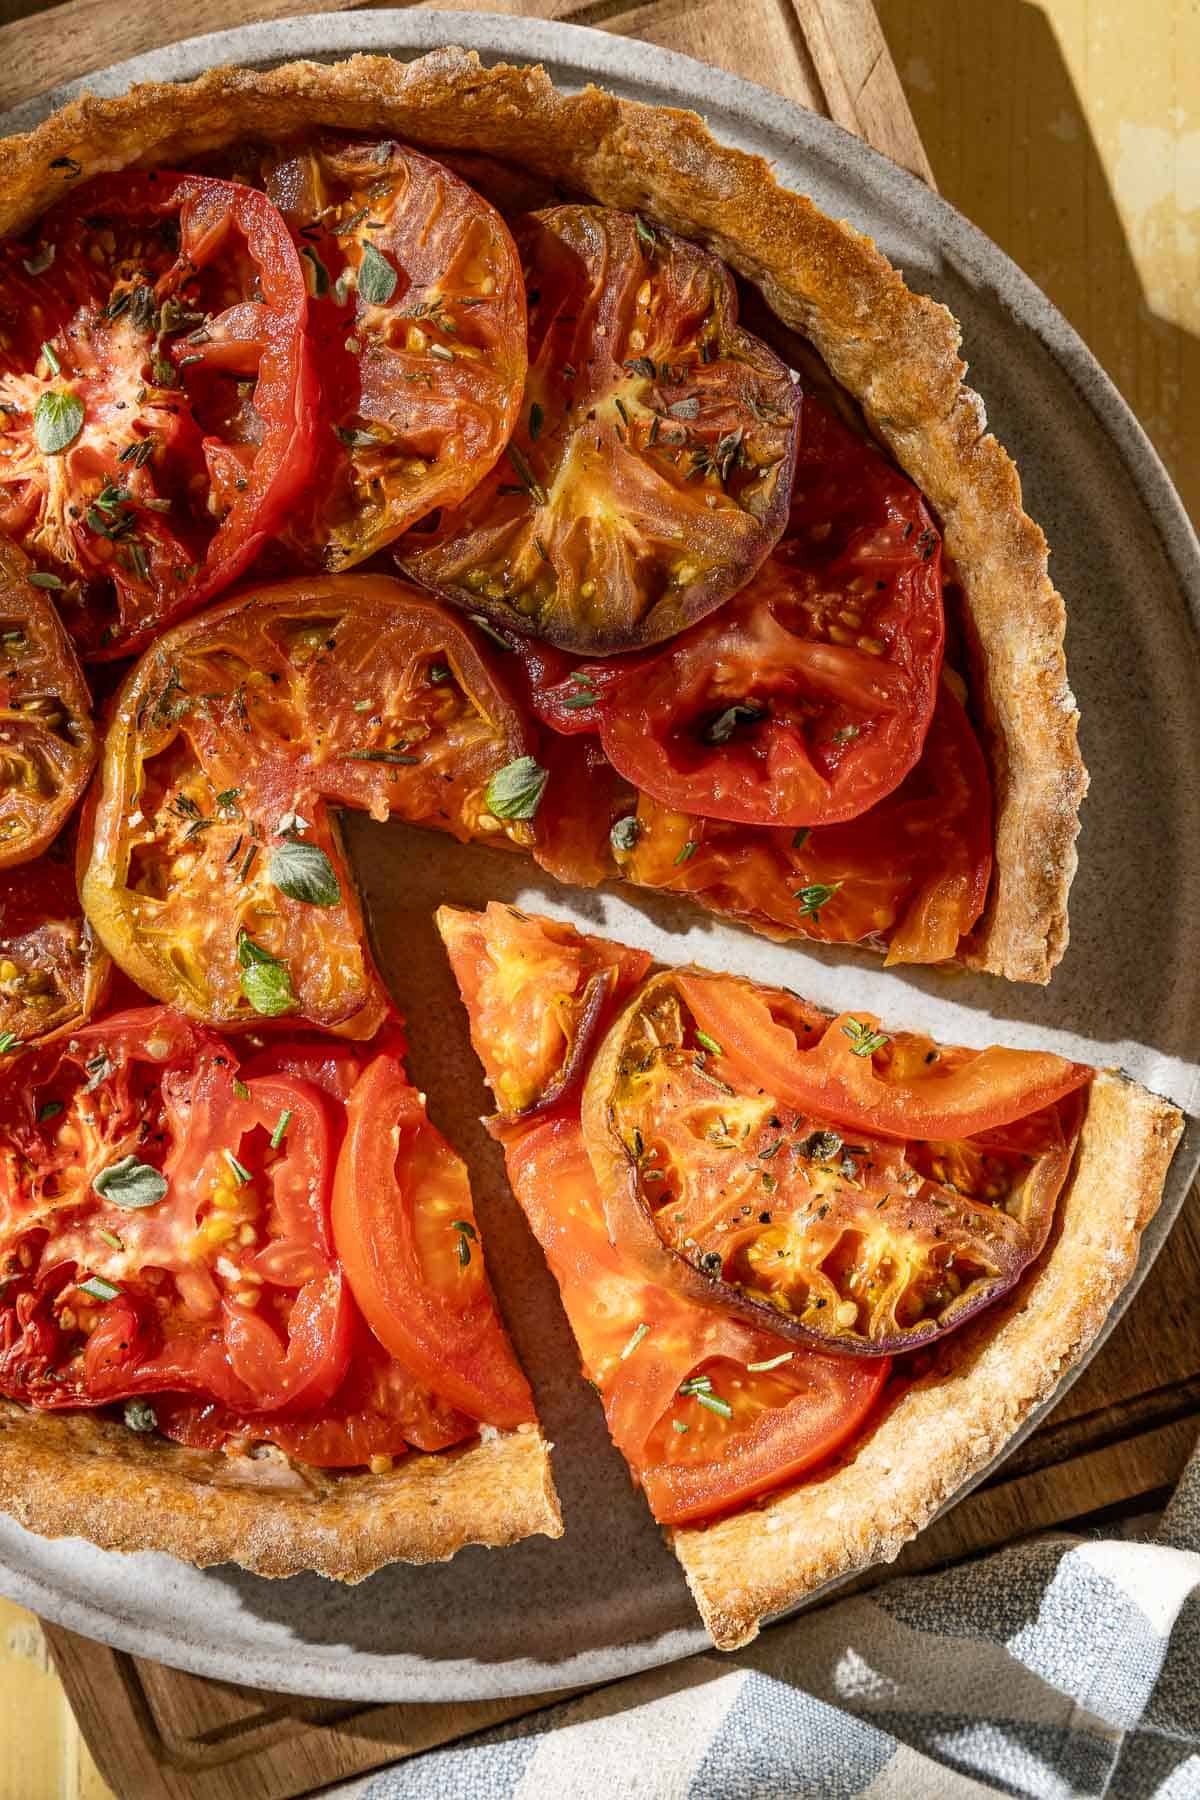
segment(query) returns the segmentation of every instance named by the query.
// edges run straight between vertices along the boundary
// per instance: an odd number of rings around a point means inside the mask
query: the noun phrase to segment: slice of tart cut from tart
[[[348,1046],[309,1032],[227,1040],[164,1007],[141,1007],[97,1017],[66,1040],[9,1052],[0,1093],[0,1506],[46,1536],[81,1535],[106,1549],[166,1551],[202,1566],[230,1560],[268,1577],[311,1571],[355,1582],[387,1562],[444,1560],[468,1542],[495,1545],[562,1531],[545,1442],[489,1284],[465,1166],[430,1122],[403,1069],[403,1039],[393,1018],[370,1044]]]
[[[1155,1210],[1182,1123],[1177,1109],[1124,1077],[1040,1051],[946,1046],[858,1011],[831,1016],[787,991],[691,967],[652,972],[648,956],[493,902],[483,914],[442,907],[437,919],[468,1013],[472,1039],[499,1107],[491,1128],[504,1145],[511,1185],[546,1255],[612,1436],[676,1551],[715,1643],[733,1648],[828,1581],[893,1557],[956,1491],[991,1461],[1091,1343],[1135,1264],[1140,1233]]]

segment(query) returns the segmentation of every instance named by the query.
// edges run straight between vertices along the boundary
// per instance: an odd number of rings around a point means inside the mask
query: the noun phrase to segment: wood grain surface
[[[562,18],[636,36],[734,70],[839,120],[939,187],[1019,261],[1065,311],[1125,392],[1196,513],[1200,508],[1200,238],[1187,221],[1200,202],[1200,133],[1188,126],[1200,99],[1200,11],[1192,0],[1044,0],[877,0],[878,18],[863,0],[493,0],[481,9]],[[469,1705],[367,1708],[274,1695],[191,1678],[47,1627],[61,1685],[33,1618],[0,1601],[0,1800],[100,1800],[111,1788],[126,1796],[220,1800],[297,1795],[535,1708],[539,1699]],[[940,1565],[1038,1529],[1154,1502],[1173,1484],[1195,1440],[1200,1404],[1200,1334],[1194,1301],[1200,1270],[1200,1200],[1195,1193],[1135,1306],[1045,1426],[987,1483],[906,1549],[898,1567],[911,1571]],[[180,35],[179,13],[161,0],[71,0],[47,12],[37,0],[0,0],[0,106]],[[345,10],[341,0],[192,0],[184,23],[188,35],[298,11]],[[96,1761],[71,1715],[68,1694],[92,1739]]]
[[[612,0],[484,0],[473,9],[605,26],[740,72],[832,117],[928,180],[932,175],[869,0],[754,0],[743,8],[721,0],[693,0],[683,6],[664,0],[641,5],[612,4]],[[47,12],[19,0],[19,12],[36,15],[0,28],[0,69],[6,69],[9,104],[172,40],[175,14],[162,0],[133,7],[124,0],[68,0]],[[292,0],[193,0],[187,15],[189,35],[285,16],[298,10]],[[360,0],[307,0],[303,10],[314,13],[361,10]],[[427,0],[426,10],[449,10],[457,0]]]

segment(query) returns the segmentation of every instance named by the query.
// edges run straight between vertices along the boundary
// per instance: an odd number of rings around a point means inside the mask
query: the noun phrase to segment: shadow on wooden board
[[[985,0],[874,0],[880,21],[942,194],[1010,254],[1066,315],[1124,395],[1163,458],[1194,520],[1200,520],[1200,339],[1160,313],[1145,286],[1095,138],[1057,35],[1086,18],[1099,65],[1131,71],[1087,97],[1093,119],[1105,108],[1121,123],[1121,158],[1137,230],[1159,266],[1183,278],[1183,239],[1171,209],[1176,181],[1172,94],[1155,95],[1154,125],[1139,125],[1123,115],[1137,111],[1138,68],[1149,57],[1166,61],[1165,40],[1185,27],[1184,9],[1170,0],[1105,9],[1105,20],[1095,20],[1073,0]]]

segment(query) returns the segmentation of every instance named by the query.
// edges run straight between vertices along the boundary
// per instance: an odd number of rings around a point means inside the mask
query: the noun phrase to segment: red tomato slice
[[[526,216],[515,231],[529,286],[529,371],[518,424],[504,458],[458,507],[444,511],[430,532],[417,528],[398,549],[406,571],[457,604],[515,631],[571,649],[604,654],[659,642],[723,602],[754,572],[778,537],[785,518],[798,420],[797,395],[786,368],[764,344],[737,325],[737,294],[729,272],[711,252],[615,209],[569,204]]]
[[[364,1465],[376,1458],[402,1456],[410,1447],[433,1453],[475,1436],[477,1423],[436,1397],[383,1349],[355,1312],[353,1347],[348,1371],[339,1390],[314,1414],[296,1417],[241,1418],[215,1403],[167,1396],[154,1400],[158,1429],[173,1440],[198,1448],[220,1450],[239,1438],[247,1443],[270,1442],[301,1463],[316,1467],[345,1468]]]
[[[981,1051],[943,1047],[920,1035],[882,1033],[878,1019],[869,1013],[841,1014],[823,1026],[811,1024],[811,1009],[805,1009],[800,1024],[792,997],[733,977],[681,972],[676,982],[699,1027],[719,1048],[711,1064],[717,1073],[726,1061],[742,1080],[760,1083],[780,1102],[840,1123],[903,1139],[963,1139],[1004,1126],[1053,1104],[1091,1079],[1092,1069],[1049,1053],[993,1047]]]
[[[314,1085],[274,1073],[242,1080],[233,1048],[162,1007],[114,1015],[79,1030],[64,1048],[39,1050],[15,1062],[6,1075],[0,1146],[0,1391],[39,1406],[92,1405],[166,1389],[202,1392],[243,1413],[317,1407],[342,1381],[350,1348],[351,1304],[332,1252],[328,1216],[333,1154],[326,1100]]]
[[[97,178],[41,220],[39,246],[13,245],[0,258],[0,318],[20,320],[0,353],[0,392],[9,443],[17,447],[0,472],[0,521],[52,580],[64,619],[87,655],[126,655],[166,623],[193,610],[236,579],[276,532],[309,480],[314,455],[316,388],[305,334],[307,299],[302,266],[285,223],[266,197],[241,184],[167,172]],[[38,277],[27,274],[51,250],[53,257]],[[47,437],[47,406],[62,429]]]
[[[992,808],[987,766],[964,710],[943,683],[921,761],[898,789],[857,820],[796,831],[730,824],[673,811],[644,796],[638,800],[626,847],[616,849],[619,871],[637,884],[688,894],[721,915],[742,919],[760,930],[833,942],[872,941],[886,948],[888,964],[940,962],[952,958],[985,907],[992,866]]]
[[[246,1080],[258,1074],[294,1075],[320,1089],[335,1105],[328,1111],[337,1149],[344,1134],[344,1107],[362,1071],[376,1053],[385,1050],[403,1060],[407,1050],[401,1022],[397,1014],[366,1044],[332,1038],[319,1033],[288,1035],[268,1040],[263,1050],[248,1056],[241,1069]]]
[[[632,1467],[660,1524],[681,1524],[712,1516],[798,1478],[831,1456],[862,1429],[891,1370],[887,1357],[859,1363],[797,1349],[776,1336],[640,1277],[621,1261],[608,1239],[596,1184],[577,1120],[564,1117],[534,1126],[508,1145],[509,1179],[555,1274],[586,1373],[600,1391],[612,1437]]]
[[[539,713],[559,731],[599,730],[606,755],[622,775],[665,806],[722,820],[771,826],[826,825],[857,817],[895,789],[919,759],[936,698],[944,635],[940,538],[916,488],[881,453],[807,396],[787,532],[757,575],[726,605],[649,657],[580,665],[538,696]]]
[[[526,716],[492,673],[467,623],[410,587],[389,578],[354,574],[310,577],[251,592],[183,622],[157,641],[125,682],[110,726],[80,889],[89,919],[119,965],[143,990],[224,1028],[279,1017],[369,1040],[394,1013],[370,956],[362,910],[333,809],[342,806],[499,843],[533,844],[536,830],[527,810],[494,817],[488,798],[492,780],[537,747]],[[289,877],[287,864],[298,854],[319,871],[320,903]]]
[[[486,1277],[465,1166],[426,1117],[421,1097],[408,1083],[396,1057],[381,1054],[366,1068],[347,1105],[347,1136],[337,1166],[333,1206],[333,1241],[357,1303],[380,1343],[420,1379],[469,1416],[502,1428],[534,1419],[532,1397],[503,1330]]]
[[[318,467],[305,503],[288,525],[287,543],[338,573],[382,549],[421,516],[461,501],[497,462],[515,425],[526,373],[525,293],[517,249],[502,219],[482,197],[441,163],[398,143],[323,139],[273,161],[266,175],[268,191],[293,226],[311,286],[310,321],[322,391],[324,431],[318,445]]]

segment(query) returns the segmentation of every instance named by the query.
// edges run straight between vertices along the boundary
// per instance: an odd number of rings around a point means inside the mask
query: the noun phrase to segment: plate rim
[[[488,59],[563,62],[598,82],[656,94],[655,104],[677,104],[700,112],[719,138],[719,114],[733,115],[763,133],[832,144],[849,183],[908,197],[943,257],[952,251],[956,266],[1007,288],[1006,305],[1058,366],[1119,458],[1185,602],[1194,639],[1200,648],[1200,540],[1154,446],[1118,389],[1062,313],[1006,253],[944,198],[840,125],[739,76],[694,58],[620,35],[557,21],[504,15],[383,8],[364,12],[302,15],[200,35],[117,63],[0,114],[0,137],[29,127],[81,92],[123,92],[134,80],[180,81],[226,63],[265,67],[308,55],[330,60],[367,50],[408,58],[454,42]],[[0,1592],[59,1624],[131,1653],[203,1676],[305,1695],[385,1703],[512,1697],[613,1679],[634,1670],[611,1662],[629,1646],[600,1648],[549,1666],[526,1658],[464,1666],[483,1675],[482,1681],[450,1674],[433,1663],[381,1683],[378,1663],[338,1677],[325,1659],[312,1660],[293,1646],[258,1647],[256,1674],[248,1681],[232,1650],[209,1649],[124,1618],[117,1602],[81,1601],[36,1575],[0,1561]],[[1032,1432],[1097,1354],[1140,1287],[1176,1221],[1200,1162],[1200,1135],[1190,1124],[1169,1177],[1174,1193],[1143,1236],[1138,1263],[1092,1346],[991,1463],[939,1510],[937,1518],[968,1495]],[[708,1645],[704,1633],[676,1634],[637,1646],[636,1670],[669,1663]],[[841,1581],[818,1590],[804,1604],[826,1598]]]

